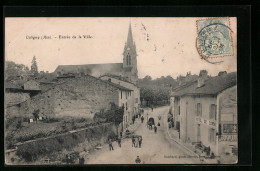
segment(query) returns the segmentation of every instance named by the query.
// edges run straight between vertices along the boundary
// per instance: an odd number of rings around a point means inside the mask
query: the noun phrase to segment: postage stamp
[[[227,56],[231,56],[233,55],[232,32],[232,31],[229,26],[229,19],[228,17],[225,17],[221,18],[209,18],[205,19],[197,20],[196,25],[197,23],[197,30],[198,36],[196,41],[196,45],[198,52],[202,58],[203,59],[208,60],[213,58],[217,58]]]

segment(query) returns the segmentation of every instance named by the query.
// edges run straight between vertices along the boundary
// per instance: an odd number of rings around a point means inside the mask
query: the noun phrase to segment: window
[[[126,110],[128,110],[127,103],[126,101]]]
[[[179,116],[180,114],[180,106],[179,104],[178,108]]]
[[[128,54],[126,58],[127,60],[127,65],[131,65],[131,58],[129,54]]]
[[[216,121],[216,105],[215,104],[211,104],[210,107],[210,117],[209,115],[210,119],[215,119]]]
[[[138,103],[138,98],[135,98],[135,103]]]
[[[202,116],[202,105],[199,103],[197,103],[197,116]]]
[[[209,142],[212,143],[214,142],[215,144],[215,130],[212,128],[210,128],[209,131]]]
[[[122,98],[122,90],[121,92],[121,100]]]

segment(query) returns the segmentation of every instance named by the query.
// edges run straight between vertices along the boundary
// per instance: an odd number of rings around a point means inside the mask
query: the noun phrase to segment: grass
[[[22,118],[17,119],[17,118],[8,121],[8,125],[6,125],[6,131],[5,129],[6,136],[5,140],[6,140],[7,149],[13,148],[14,144],[25,141],[48,137],[51,136],[60,134],[69,131],[96,125],[98,123],[94,123],[91,119],[87,118],[83,118],[63,117],[64,118],[58,117],[60,118],[52,118],[46,119],[42,121],[34,122],[33,123],[23,122],[24,119]]]

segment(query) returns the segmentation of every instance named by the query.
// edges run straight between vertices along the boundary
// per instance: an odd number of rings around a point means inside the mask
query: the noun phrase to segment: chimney
[[[201,76],[198,80],[198,86],[196,87],[202,87],[204,84],[204,78],[202,77]]]

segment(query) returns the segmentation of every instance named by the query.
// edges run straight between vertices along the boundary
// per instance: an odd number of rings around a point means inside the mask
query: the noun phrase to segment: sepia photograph
[[[60,165],[127,164],[133,165],[156,164],[238,164],[238,145],[237,66],[237,17],[205,17],[23,17],[5,17],[5,39],[4,108],[4,148],[6,165]]]

